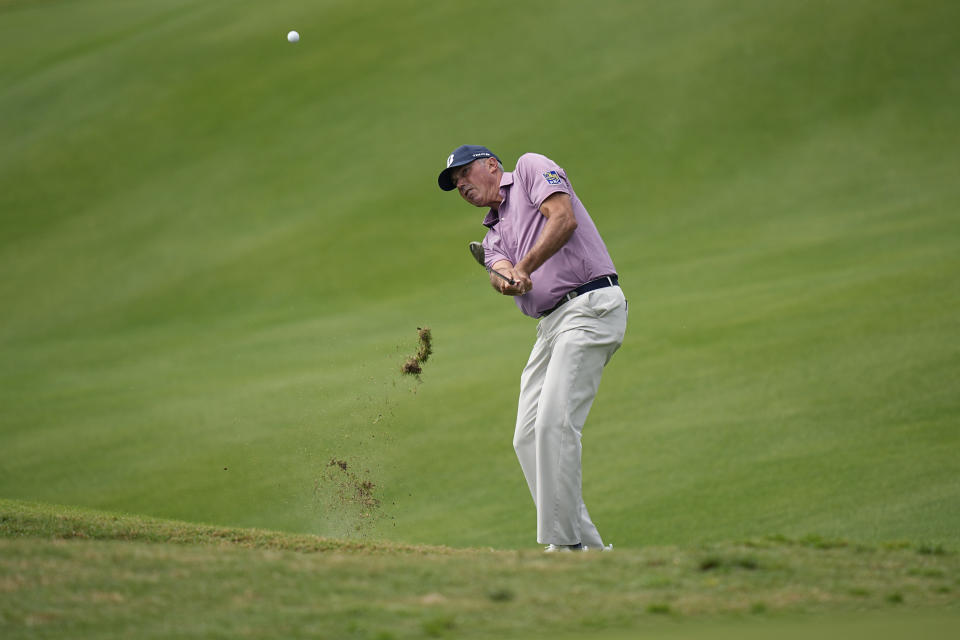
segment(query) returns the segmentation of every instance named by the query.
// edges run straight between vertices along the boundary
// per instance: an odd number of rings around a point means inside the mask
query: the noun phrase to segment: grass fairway
[[[716,638],[737,629],[743,633],[804,631],[803,614],[818,613],[818,633],[872,630],[881,638],[914,638],[918,628],[949,632],[960,630],[960,616],[955,595],[960,586],[959,556],[940,548],[854,545],[842,541],[769,539],[691,547],[651,547],[641,551],[547,556],[539,552],[515,552],[381,544],[349,544],[312,537],[253,530],[230,529],[36,504],[0,500],[0,575],[5,596],[0,607],[0,628],[6,638],[66,635],[73,637],[159,637],[491,638],[616,637],[626,629],[669,637]],[[881,627],[896,614],[902,626]]]
[[[282,625],[269,610],[295,591],[301,629],[314,629],[317,606],[330,606],[344,631],[349,617],[370,622],[357,635],[481,634],[484,616],[502,633],[548,616],[547,575],[570,614],[549,629],[626,628],[652,618],[665,623],[711,615],[750,617],[756,602],[774,616],[825,611],[946,611],[955,591],[960,505],[960,110],[960,3],[950,0],[725,0],[520,3],[496,0],[477,6],[415,0],[229,1],[0,0],[0,498],[135,514],[145,517],[325,540],[331,551],[172,545],[166,528],[152,540],[62,540],[56,509],[4,502],[6,510],[44,513],[34,534],[4,522],[2,593],[8,623],[60,611],[66,635],[117,633],[137,614],[155,622],[155,636],[180,625],[194,635],[245,634],[232,607],[264,608],[247,635]],[[511,447],[519,374],[534,338],[535,324],[493,293],[465,247],[481,237],[483,213],[436,189],[436,176],[450,150],[462,143],[486,144],[512,165],[527,150],[547,154],[563,165],[608,243],[632,309],[626,342],[609,367],[584,433],[584,487],[592,517],[618,554],[545,564],[535,551],[533,506]],[[419,380],[399,373],[425,325],[432,329],[434,352]],[[247,597],[240,585],[247,566],[266,587]],[[67,592],[87,575],[102,584],[73,601]],[[743,556],[757,559],[760,570],[723,564]],[[720,558],[719,571],[697,569],[711,552]],[[502,587],[515,596],[505,603],[487,596]],[[909,572],[939,568],[941,582]],[[231,589],[217,586],[218,557]],[[148,588],[156,576],[171,599]],[[817,540],[847,544],[820,550]]]

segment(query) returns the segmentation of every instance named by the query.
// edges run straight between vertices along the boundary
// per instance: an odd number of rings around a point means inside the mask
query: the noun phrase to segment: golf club
[[[487,271],[494,274],[512,285],[516,284],[516,281],[486,266],[485,261],[485,251],[481,243],[475,241],[469,243],[469,249],[471,254],[480,265],[485,267]]]

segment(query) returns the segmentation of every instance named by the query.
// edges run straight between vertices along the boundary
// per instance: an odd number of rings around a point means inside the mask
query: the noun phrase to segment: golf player
[[[617,271],[596,226],[573,189],[564,170],[546,156],[530,153],[520,156],[513,172],[505,172],[499,158],[484,146],[463,145],[453,151],[437,181],[443,191],[457,190],[466,202],[488,210],[482,225],[488,228],[483,243],[486,266],[513,280],[514,285],[490,273],[490,284],[502,294],[513,297],[522,314],[538,319],[536,341],[522,374],[514,446],[537,510],[537,540],[549,551],[608,550],[589,515],[582,497],[581,450],[582,430],[599,385],[603,369],[623,341],[627,318],[627,303],[618,283]]]

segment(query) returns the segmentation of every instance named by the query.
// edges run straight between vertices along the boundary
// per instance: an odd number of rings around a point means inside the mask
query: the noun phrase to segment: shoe
[[[575,545],[561,545],[549,544],[544,551],[545,553],[566,552],[571,552],[575,551],[579,552],[586,551],[586,547],[579,543]]]
[[[608,552],[613,551],[613,543],[606,545],[599,548],[593,547],[588,547],[584,546],[582,550],[585,551],[594,550],[598,550],[602,552]]]

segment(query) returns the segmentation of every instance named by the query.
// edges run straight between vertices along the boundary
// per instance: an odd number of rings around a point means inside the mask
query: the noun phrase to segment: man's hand
[[[532,283],[528,273],[522,270],[517,268],[508,261],[502,260],[493,265],[493,269],[514,280],[516,282],[512,285],[508,282],[490,273],[490,280],[493,287],[498,291],[504,295],[513,296],[523,295],[532,289]]]

